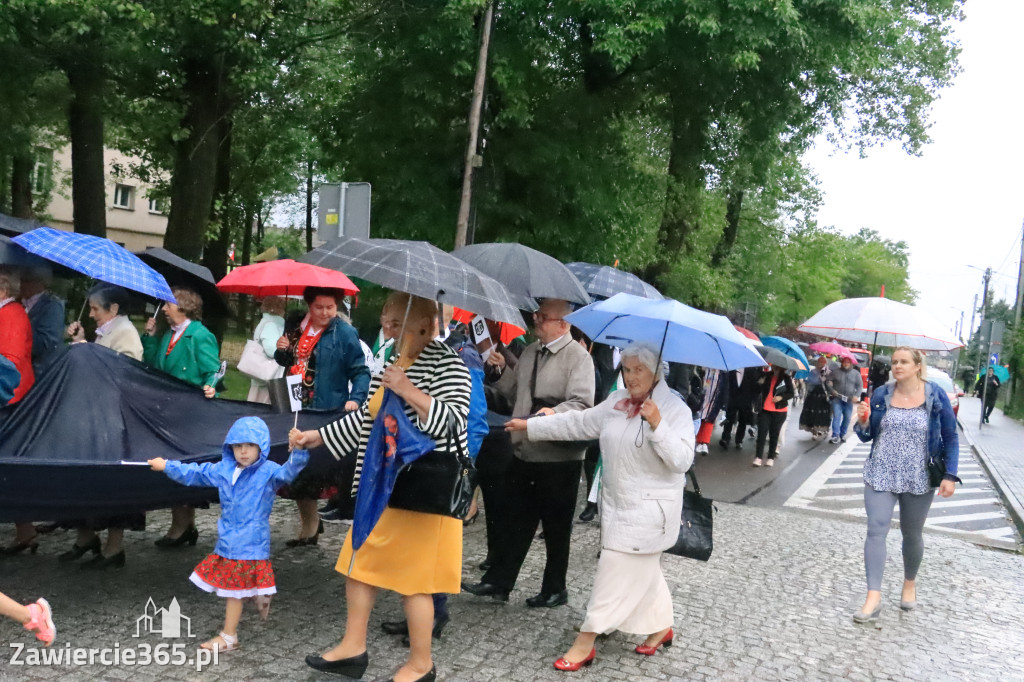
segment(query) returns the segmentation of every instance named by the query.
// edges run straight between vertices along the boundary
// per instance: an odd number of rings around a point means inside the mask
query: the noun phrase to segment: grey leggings
[[[897,499],[900,509],[900,527],[903,539],[902,548],[905,580],[915,580],[922,559],[924,547],[922,532],[935,493],[931,491],[921,495],[875,491],[870,485],[865,485],[864,498],[868,522],[868,532],[865,544],[865,565],[868,589],[880,591],[886,556],[886,538]]]

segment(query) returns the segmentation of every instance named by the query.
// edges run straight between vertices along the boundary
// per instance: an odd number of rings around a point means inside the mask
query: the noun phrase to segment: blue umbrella
[[[5,357],[0,356],[0,406],[6,405],[14,395],[14,391],[20,383],[20,374],[14,364]]]
[[[137,256],[110,240],[90,235],[66,232],[47,227],[42,227],[15,237],[12,241],[31,253],[74,270],[95,279],[148,295],[163,301],[176,302],[165,278],[140,260]]]
[[[402,467],[435,449],[435,442],[416,428],[405,414],[403,401],[391,391],[387,389],[371,431],[365,453],[357,494],[353,519],[352,540],[353,552],[361,546],[372,531],[387,505],[398,474]]]
[[[794,378],[799,379],[807,379],[810,375],[809,370],[811,366],[804,352],[792,340],[777,336],[763,336],[760,341],[764,346],[777,349],[790,357],[801,361],[807,369],[795,373]]]
[[[671,299],[652,300],[628,294],[620,293],[606,300],[591,304],[569,315],[566,319],[590,337],[593,341],[623,348],[631,342],[646,342],[660,349],[664,360],[724,370],[730,370],[751,366],[764,366],[765,362],[753,346],[753,342],[738,332],[727,318],[695,309]]]

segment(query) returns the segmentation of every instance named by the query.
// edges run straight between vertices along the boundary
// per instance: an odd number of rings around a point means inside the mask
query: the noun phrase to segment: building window
[[[114,199],[113,206],[119,208],[133,210],[134,194],[134,187],[121,184],[115,184]]]
[[[51,183],[52,173],[53,154],[52,150],[41,148],[36,151],[36,161],[33,169],[32,184],[32,189],[33,193],[42,195],[49,191]]]
[[[148,211],[152,214],[164,215],[166,213],[167,203],[165,199],[150,197],[148,201],[149,205]]]

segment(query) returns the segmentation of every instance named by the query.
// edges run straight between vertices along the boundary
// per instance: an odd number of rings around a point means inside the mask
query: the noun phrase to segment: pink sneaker
[[[30,620],[23,626],[28,630],[35,630],[37,639],[43,642],[48,647],[53,643],[56,633],[56,629],[52,619],[52,609],[45,598],[40,598],[34,603],[27,605],[31,616]]]

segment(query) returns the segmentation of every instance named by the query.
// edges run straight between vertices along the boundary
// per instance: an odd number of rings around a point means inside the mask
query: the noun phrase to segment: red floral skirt
[[[227,559],[216,554],[210,554],[196,567],[189,579],[199,588],[222,597],[241,598],[254,597],[258,595],[271,595],[276,593],[275,578],[270,560],[235,560]]]

